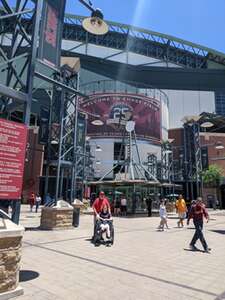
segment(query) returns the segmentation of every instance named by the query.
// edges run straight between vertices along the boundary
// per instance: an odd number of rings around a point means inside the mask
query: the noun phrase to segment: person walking
[[[166,205],[165,205],[166,203],[164,199],[163,198],[160,202],[159,217],[160,215],[160,223],[158,227],[159,230],[164,231],[164,225],[166,225],[167,229],[169,229],[167,221],[167,216]]]
[[[152,199],[150,197],[146,198],[145,202],[146,200],[146,205],[148,213],[148,217],[151,217],[152,215]]]
[[[209,248],[203,234],[203,222],[204,216],[206,219],[208,224],[209,218],[209,216],[201,197],[198,197],[196,201],[191,207],[187,222],[187,225],[189,225],[190,220],[192,217],[195,228],[195,232],[193,237],[190,243],[190,249],[193,250],[197,250],[196,246],[195,245],[198,239],[199,239],[204,249],[204,252],[209,253],[211,249],[212,248]]]
[[[185,200],[184,200],[182,195],[180,193],[178,200],[176,202],[176,207],[178,215],[179,221],[177,223],[178,227],[184,227],[184,223],[183,222],[186,217],[187,212],[187,208]]]
[[[33,208],[33,206],[34,206],[36,201],[36,197],[34,192],[31,192],[29,199],[30,208],[30,212],[32,212]]]
[[[121,200],[121,204],[120,202],[121,206],[121,214],[122,216],[126,216],[127,212],[127,200],[125,196],[126,195],[122,195]]]
[[[114,214],[115,216],[119,216],[121,211],[121,202],[119,197],[116,197],[115,201],[113,202],[115,203],[114,206]]]
[[[37,193],[35,205],[36,206],[36,210],[35,210],[37,214],[38,210],[38,209],[41,203],[42,199],[40,195],[38,194]]]
[[[96,193],[92,193],[90,199],[90,206],[91,208],[96,198]]]

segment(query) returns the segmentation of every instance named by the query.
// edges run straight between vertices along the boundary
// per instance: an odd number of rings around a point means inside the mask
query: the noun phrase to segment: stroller
[[[108,220],[106,221],[109,225],[110,231],[110,239],[106,240],[103,237],[103,233],[107,230],[102,230],[101,225],[104,221],[100,220],[96,220],[95,226],[94,228],[94,232],[93,243],[95,246],[99,246],[101,244],[105,244],[103,245],[109,246],[113,245],[114,241],[114,231],[113,220]]]

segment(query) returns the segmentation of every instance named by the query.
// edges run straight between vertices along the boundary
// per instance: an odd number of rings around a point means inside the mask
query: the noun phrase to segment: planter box
[[[4,219],[0,219],[0,279],[0,300],[7,299],[18,296],[23,294],[23,289],[19,285],[19,275],[21,255],[22,237],[24,232],[24,228],[15,224],[10,221],[12,220]]]
[[[41,213],[41,223],[40,228],[44,230],[51,230],[68,229],[72,228],[73,212],[73,207],[64,201],[60,200],[57,204],[57,206],[51,207],[43,207]]]

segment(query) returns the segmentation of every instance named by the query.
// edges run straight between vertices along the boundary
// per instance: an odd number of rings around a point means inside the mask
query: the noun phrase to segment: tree
[[[219,166],[215,165],[210,165],[208,169],[202,172],[202,176],[203,182],[204,183],[207,185],[217,187],[221,179],[223,176],[223,171]]]

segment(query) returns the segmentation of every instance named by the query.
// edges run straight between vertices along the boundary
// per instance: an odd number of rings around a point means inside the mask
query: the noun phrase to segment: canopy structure
[[[153,186],[158,186],[162,185],[160,183],[155,181],[137,180],[111,180],[109,181],[94,181],[88,182],[88,185],[100,186],[105,185],[119,186],[123,186],[123,185],[127,186],[131,185],[129,186],[135,185],[150,186],[155,187]]]

